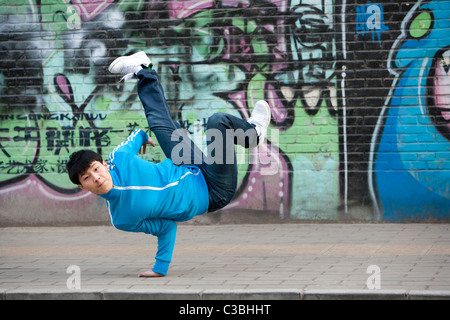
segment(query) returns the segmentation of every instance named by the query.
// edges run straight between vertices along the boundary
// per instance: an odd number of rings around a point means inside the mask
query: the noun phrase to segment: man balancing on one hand
[[[89,150],[81,150],[72,154],[67,164],[68,173],[71,181],[83,190],[92,192],[105,199],[111,223],[116,228],[124,231],[148,233],[158,237],[158,247],[154,267],[150,270],[139,273],[138,277],[161,277],[166,275],[171,261],[176,238],[177,222],[187,221],[198,215],[218,210],[226,206],[234,196],[237,186],[237,167],[234,144],[238,144],[247,148],[256,146],[264,140],[272,116],[268,103],[261,100],[256,103],[248,121],[223,113],[215,113],[208,119],[206,130],[208,145],[208,156],[212,151],[208,136],[214,135],[221,134],[223,144],[218,148],[215,142],[214,160],[208,159],[186,135],[177,123],[172,120],[162,87],[147,55],[142,51],[132,55],[120,57],[113,61],[109,67],[109,72],[123,75],[122,80],[138,78],[138,94],[143,105],[150,130],[153,132],[167,159],[157,164],[144,160],[138,156],[138,151],[147,144],[156,145],[144,131],[137,129],[109,155],[109,162],[105,162],[99,154]]]

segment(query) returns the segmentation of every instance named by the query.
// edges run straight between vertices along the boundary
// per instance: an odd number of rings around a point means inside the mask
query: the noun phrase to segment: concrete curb
[[[32,289],[28,290],[18,289],[0,289],[0,300],[200,300],[204,301],[221,300],[450,300],[450,290],[373,290],[343,289],[339,290],[333,289],[307,289],[301,290],[297,289],[263,290],[188,290],[152,290],[148,289],[124,290],[113,290],[109,289],[101,290],[72,290]]]
[[[343,290],[335,289],[328,290],[326,289],[316,290],[305,290],[303,293],[303,300],[404,300],[408,299],[408,294],[407,290],[367,290],[361,289],[362,290],[357,290],[341,289]]]
[[[216,289],[212,290],[204,290],[201,294],[202,300],[300,300],[302,295],[302,291],[294,289],[264,290],[263,289],[257,290],[221,290]]]

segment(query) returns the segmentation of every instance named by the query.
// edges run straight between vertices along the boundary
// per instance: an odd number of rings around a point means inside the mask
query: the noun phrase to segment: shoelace
[[[120,82],[129,80],[134,78],[135,77],[134,73],[129,73],[125,75],[120,79]]]
[[[129,74],[125,74],[120,80],[120,82],[129,80],[135,78],[135,73],[127,73]],[[151,70],[153,66],[153,65],[151,62],[148,66],[144,64],[141,65],[142,68],[145,69]]]

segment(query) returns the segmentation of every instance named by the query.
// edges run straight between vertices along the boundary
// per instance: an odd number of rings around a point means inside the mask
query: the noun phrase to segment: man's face
[[[108,167],[105,161],[101,162],[97,161],[93,161],[87,171],[83,174],[79,176],[80,184],[79,186],[82,190],[91,192],[98,195],[105,194],[110,191],[113,186],[112,178],[109,172]]]

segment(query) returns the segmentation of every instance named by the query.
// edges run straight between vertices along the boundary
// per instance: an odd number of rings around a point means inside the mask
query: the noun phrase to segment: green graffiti
[[[10,1],[0,0],[2,32],[19,41],[2,44],[0,50],[19,72],[19,79],[27,79],[25,85],[8,71],[12,65],[0,64],[1,103],[0,158],[0,181],[2,188],[30,175],[38,175],[41,181],[58,193],[68,193],[78,191],[67,178],[64,166],[72,152],[86,148],[100,152],[104,158],[136,128],[147,130],[147,124],[137,93],[136,82],[119,83],[118,78],[106,72],[108,64],[118,56],[143,49],[150,57],[160,76],[172,117],[188,132],[199,147],[205,151],[205,123],[213,112],[225,112],[247,119],[256,101],[264,99],[271,103],[274,120],[269,129],[277,133],[269,137],[265,146],[279,167],[273,175],[264,175],[264,168],[249,163],[250,154],[238,146],[239,191],[236,200],[240,208],[272,211],[281,216],[303,219],[318,218],[336,218],[339,199],[338,184],[339,148],[336,93],[334,27],[327,17],[334,9],[328,5],[304,5],[298,0],[285,13],[273,3],[262,1],[259,5],[230,9],[220,2],[211,2],[211,7],[184,12],[184,19],[176,19],[165,2],[153,12],[148,2],[130,0],[86,5],[84,14],[72,1],[20,1],[11,6]],[[312,33],[299,33],[299,28],[314,26],[317,19],[321,19],[320,30],[324,34],[320,37]],[[158,163],[165,158],[159,146],[142,157]],[[173,10],[184,9],[181,1]],[[29,23],[16,25],[21,20]]]
[[[422,12],[415,17],[411,23],[409,32],[413,38],[420,38],[422,37],[430,30],[432,22],[432,17],[430,13],[426,11]]]

